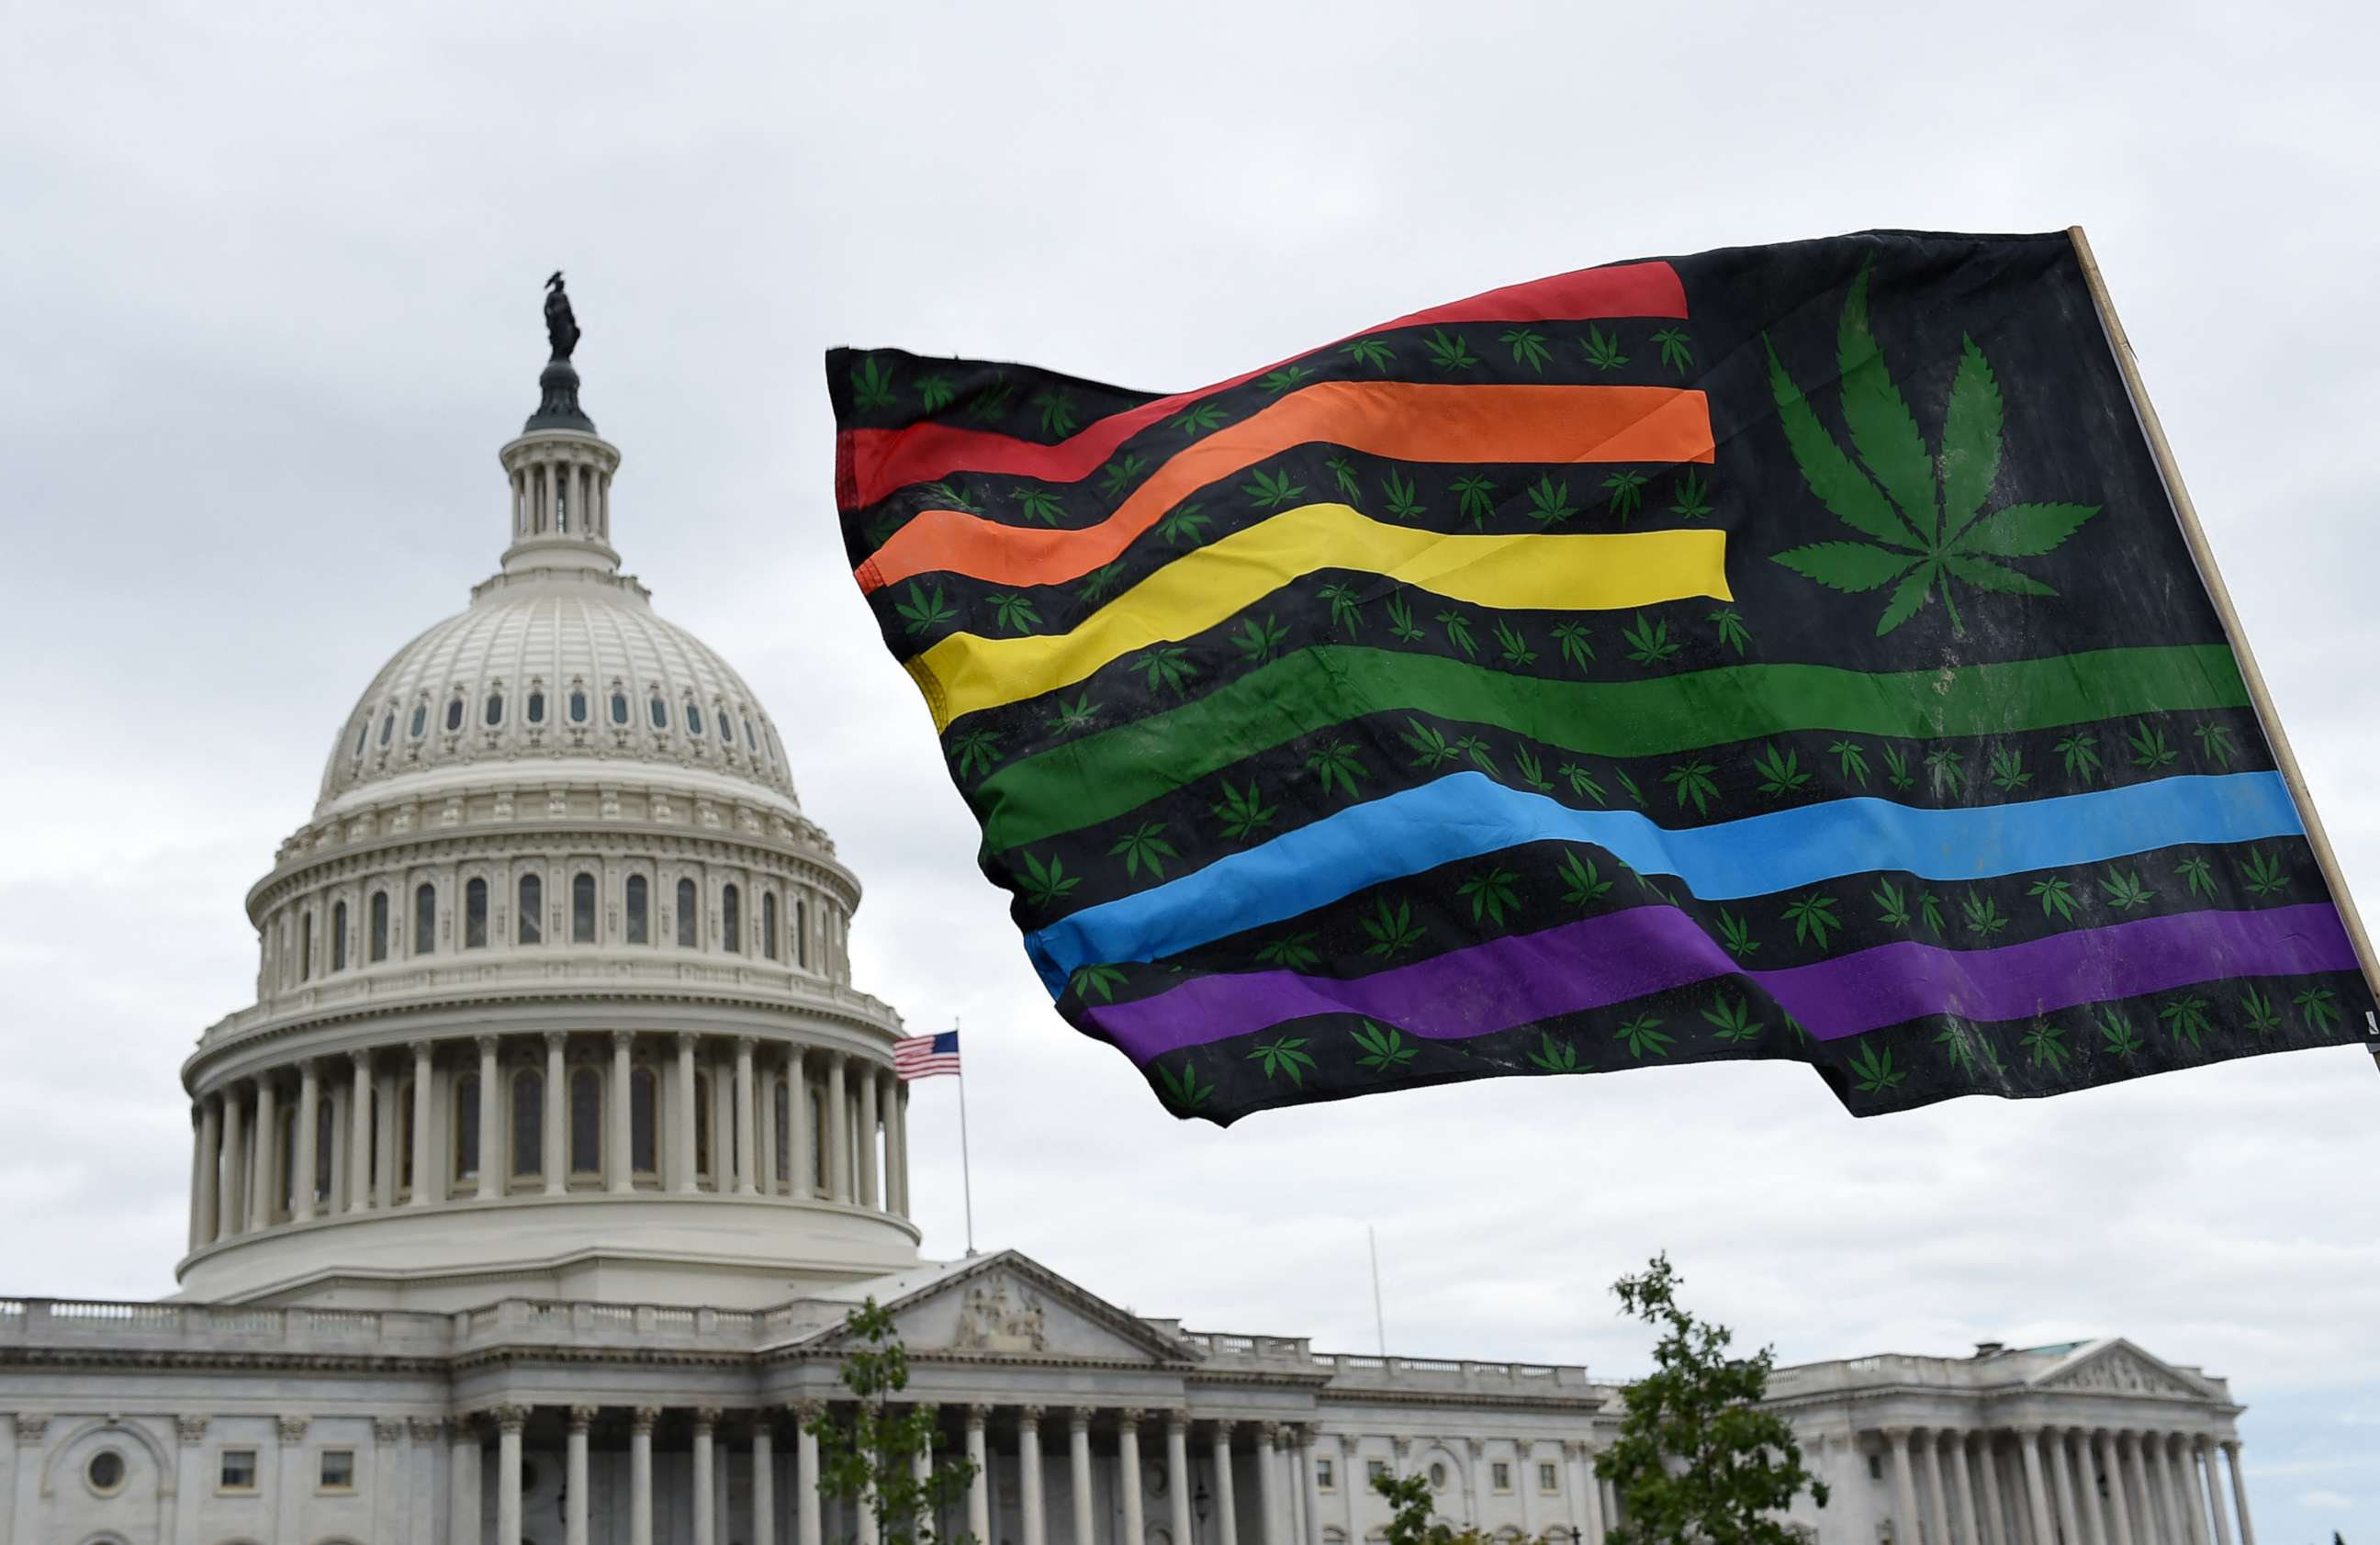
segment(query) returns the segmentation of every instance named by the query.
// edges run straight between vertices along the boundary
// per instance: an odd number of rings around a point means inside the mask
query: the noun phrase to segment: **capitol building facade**
[[[1626,1390],[1576,1367],[1329,1354],[1293,1335],[1213,1333],[1123,1310],[1014,1251],[929,1261],[910,1216],[908,1099],[892,1061],[898,1015],[851,984],[845,941],[861,887],[798,803],[781,736],[740,677],[700,640],[659,617],[612,545],[615,450],[580,409],[566,345],[544,373],[540,410],[502,451],[510,542],[467,607],[399,649],[336,729],[315,807],[246,899],[261,944],[255,1003],[209,1027],[182,1069],[193,1126],[188,1238],[176,1299],[147,1304],[0,1298],[0,1545],[875,1545],[869,1517],[822,1497],[806,1415],[837,1402],[845,1314],[870,1297],[892,1310],[913,1359],[911,1389],[979,1476],[934,1532],[996,1545],[1354,1545],[1384,1538],[1377,1474],[1425,1475],[1445,1520],[1493,1538],[1598,1545],[1621,1514],[1594,1458],[1615,1433]],[[1779,1370],[1770,1394],[1834,1496],[1791,1521],[1823,1545],[2254,1545],[2227,1383],[2113,1339],[1952,1357],[1879,1356]]]

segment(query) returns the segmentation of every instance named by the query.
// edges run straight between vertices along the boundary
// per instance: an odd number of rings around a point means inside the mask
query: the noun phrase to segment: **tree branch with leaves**
[[[942,1511],[963,1503],[978,1467],[965,1457],[935,1462],[936,1450],[943,1444],[934,1405],[909,1403],[896,1414],[893,1397],[908,1386],[908,1359],[891,1314],[870,1298],[848,1313],[844,1330],[856,1343],[844,1359],[840,1378],[853,1397],[847,1415],[830,1406],[808,1417],[804,1427],[819,1442],[819,1491],[824,1498],[850,1502],[874,1516],[879,1545],[923,1545],[940,1539],[946,1545],[981,1545],[969,1534],[938,1536],[934,1522]]]

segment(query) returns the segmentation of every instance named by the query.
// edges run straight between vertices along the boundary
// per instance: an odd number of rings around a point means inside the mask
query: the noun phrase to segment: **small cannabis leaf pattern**
[[[2055,597],[2056,589],[2004,561],[2046,554],[2065,544],[2099,508],[2079,503],[2021,503],[1983,512],[2001,465],[2003,405],[2001,392],[1983,351],[1968,337],[1954,374],[1939,453],[1930,452],[1868,327],[1868,271],[1863,267],[1847,297],[1839,330],[1837,358],[1844,413],[1857,459],[1841,449],[1768,344],[1768,380],[1789,447],[1811,492],[1844,525],[1867,540],[1822,542],[1779,552],[1775,561],[1831,589],[1856,594],[1893,586],[1875,630],[1879,636],[1898,629],[1937,596],[1943,602],[1954,634],[1965,633],[1956,594],[1961,586],[1986,593]]]

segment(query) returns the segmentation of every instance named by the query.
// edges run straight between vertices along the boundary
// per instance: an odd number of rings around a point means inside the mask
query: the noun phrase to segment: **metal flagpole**
[[[977,1253],[974,1244],[972,1223],[971,1171],[968,1145],[966,1105],[965,1092],[965,1052],[961,1045],[957,1075],[961,1117],[962,1152],[966,1246],[965,1254],[970,1258]],[[953,1037],[957,1037],[960,1028],[960,1019],[953,1015]]]
[[[1386,1358],[1385,1326],[1382,1304],[1376,1231],[1372,1225],[1367,1225],[1367,1241],[1369,1246],[1373,1292],[1376,1312],[1376,1326],[1379,1356]]]
[[[2274,751],[2277,767],[2302,820],[2309,845],[2325,877],[2368,984],[2380,993],[2380,970],[2362,920],[2238,617],[2155,408],[2147,396],[2131,344],[2114,310],[2107,288],[2081,226],[2068,230],[2098,315],[2165,485],[2190,552],[2232,645],[2252,706]],[[2380,1062],[2380,1042],[2366,1042],[2376,1062]],[[2380,1025],[2369,1025],[2372,1034],[2380,1034]]]

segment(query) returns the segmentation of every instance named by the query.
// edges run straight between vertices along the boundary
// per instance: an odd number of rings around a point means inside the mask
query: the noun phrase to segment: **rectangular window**
[[[351,1449],[325,1449],[320,1454],[319,1490],[324,1491],[353,1491],[355,1485],[355,1452]]]
[[[1318,1490],[1324,1492],[1335,1491],[1335,1463],[1331,1458],[1317,1457],[1315,1461],[1316,1470],[1316,1481]]]
[[[1867,1468],[1871,1479],[1880,1481],[1883,1478],[1881,1456],[1872,1453],[1867,1457]]]
[[[1491,1466],[1491,1481],[1493,1490],[1500,1494],[1510,1492],[1512,1489],[1512,1475],[1510,1463],[1495,1461]]]
[[[1540,1462],[1537,1467],[1538,1489],[1541,1494],[1549,1495],[1557,1494],[1560,1491],[1558,1468],[1554,1463]]]
[[[257,1454],[255,1449],[225,1449],[220,1452],[218,1491],[227,1492],[253,1492],[257,1487]]]
[[[1388,1474],[1388,1467],[1385,1461],[1378,1459],[1366,1460],[1366,1473],[1367,1484],[1377,1481]]]

